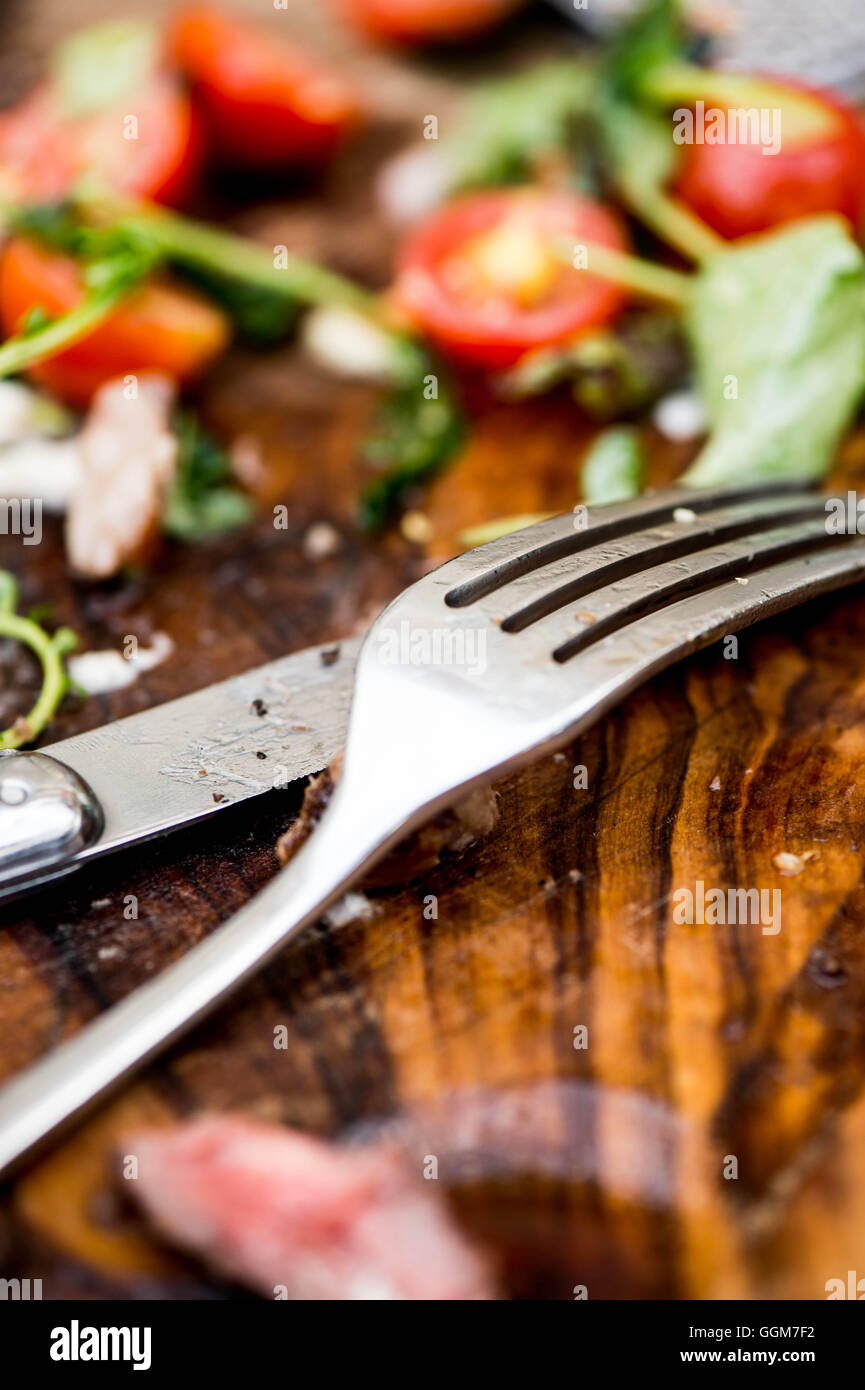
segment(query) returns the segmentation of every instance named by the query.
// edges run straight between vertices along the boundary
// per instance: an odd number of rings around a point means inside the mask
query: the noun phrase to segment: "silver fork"
[[[324,819],[296,858],[230,922],[6,1087],[0,1095],[0,1172],[4,1171],[212,1009],[341,896],[358,877],[410,830],[478,784],[570,739],[643,681],[680,657],[753,622],[865,576],[865,536],[828,534],[824,500],[806,488],[776,487],[697,494],[683,489],[642,496],[637,501],[556,518],[488,543],[428,574],[391,604],[372,627],[360,653],[342,777]]]

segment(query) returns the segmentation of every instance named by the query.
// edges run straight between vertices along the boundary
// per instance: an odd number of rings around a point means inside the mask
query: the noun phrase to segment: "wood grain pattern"
[[[576,745],[498,786],[500,818],[494,833],[414,882],[369,894],[370,915],[310,931],[240,995],[7,1190],[0,1215],[1,1274],[42,1277],[46,1297],[225,1297],[237,1294],[153,1240],[124,1201],[116,1175],[124,1133],[142,1121],[164,1123],[202,1108],[239,1109],[332,1136],[364,1124],[390,1126],[418,1163],[431,1151],[464,1226],[497,1254],[504,1291],[519,1297],[567,1298],[583,1283],[592,1297],[824,1297],[825,1280],[865,1267],[865,888],[865,600],[856,595],[820,603],[742,636],[734,662],[714,648],[641,690]],[[64,706],[51,738],[94,726],[364,622],[433,558],[452,552],[460,528],[498,515],[570,506],[587,427],[568,403],[482,409],[472,441],[424,505],[435,530],[427,555],[393,535],[373,545],[358,538],[351,521],[359,484],[357,445],[376,401],[374,392],[325,380],[289,349],[259,360],[237,352],[214,374],[201,407],[225,437],[254,433],[265,460],[261,520],[245,536],[193,549],[167,548],[158,574],[95,589],[69,582],[54,533],[26,555],[0,537],[0,563],[21,573],[26,603],[49,600],[89,648],[167,630],[177,654],[125,692]],[[299,788],[227,811],[212,824],[108,862],[7,912],[0,924],[0,1075],[11,1076],[217,927],[277,870],[272,845],[298,809]],[[375,284],[386,276],[388,241],[359,204],[376,152],[396,143],[423,76],[401,67],[392,111],[335,175],[330,197],[263,209],[239,218],[276,239],[316,248]],[[681,926],[673,920],[674,893],[702,879],[708,886],[780,888],[783,929],[773,937],[747,926]],[[300,541],[310,520],[331,519],[344,539],[337,556],[311,564]],[[10,650],[0,666],[3,708],[20,699],[32,671]],[[672,477],[687,454],[648,434],[656,481]],[[800,874],[784,877],[773,862],[778,852],[814,853]],[[279,499],[290,506],[291,529],[274,532],[265,509]],[[861,474],[865,444],[848,447],[845,480]],[[288,1028],[288,1050],[273,1048],[276,1026]],[[573,788],[576,764],[587,767],[587,789]],[[123,916],[130,894],[138,900],[137,919]],[[579,1026],[588,1028],[588,1047],[573,1047]],[[437,918],[423,915],[430,894],[437,899]],[[723,1178],[732,1155],[739,1178]]]

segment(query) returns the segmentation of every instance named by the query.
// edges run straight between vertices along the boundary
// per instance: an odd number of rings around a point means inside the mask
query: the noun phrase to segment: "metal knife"
[[[358,650],[362,639],[357,637],[297,652],[175,700],[56,743],[39,752],[6,751],[0,755],[0,901],[75,871],[95,858],[166,833],[323,768],[343,746]]]

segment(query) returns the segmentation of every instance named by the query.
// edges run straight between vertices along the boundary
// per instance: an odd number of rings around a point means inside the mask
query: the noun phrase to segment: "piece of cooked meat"
[[[106,579],[127,565],[145,563],[156,544],[163,507],[175,470],[178,443],[169,423],[175,397],[175,386],[170,378],[154,373],[141,373],[133,386],[127,377],[107,382],[96,392],[79,439],[79,471],[71,497],[66,521],[65,542],[70,565],[79,575],[91,579]]]
[[[411,1300],[474,1300],[494,1297],[486,1264],[461,1236],[434,1185],[412,1172],[405,1157],[388,1141],[353,1147],[324,1141],[278,1126],[231,1115],[212,1115],[167,1129],[144,1132],[125,1141],[124,1153],[138,1159],[138,1177],[131,1190],[159,1231],[169,1240],[196,1254],[218,1271],[269,1298],[317,1300],[388,1299]]]
[[[441,813],[401,843],[367,875],[366,882],[372,886],[388,886],[410,881],[434,868],[446,851],[459,853],[475,840],[491,832],[499,818],[496,797],[491,788],[482,788],[467,795],[451,809]],[[299,816],[277,842],[276,851],[281,865],[287,864],[305,842],[323,816],[341,774],[343,757],[340,753],[326,770],[311,779],[306,789]]]

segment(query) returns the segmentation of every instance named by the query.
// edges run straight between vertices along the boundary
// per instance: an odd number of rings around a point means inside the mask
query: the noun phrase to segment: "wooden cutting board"
[[[332,1136],[365,1124],[392,1128],[416,1158],[436,1152],[441,1181],[467,1230],[493,1251],[509,1295],[568,1299],[583,1284],[591,1297],[824,1298],[826,1281],[861,1267],[865,1224],[865,889],[865,598],[859,593],[814,605],[741,636],[736,661],[713,648],[644,688],[573,747],[500,784],[496,830],[418,880],[367,895],[362,915],[310,931],[233,1001],[7,1189],[0,1212],[0,1275],[42,1278],[45,1297],[229,1297],[234,1292],[151,1237],[118,1190],[116,1154],[128,1129],[210,1109],[237,1109]],[[263,358],[236,352],[215,372],[200,405],[223,438],[245,437],[263,458],[260,520],[248,533],[196,548],[169,547],[153,575],[95,588],[69,583],[55,529],[37,549],[0,537],[0,563],[21,575],[25,604],[48,602],[90,650],[167,631],[176,654],[125,692],[64,705],[50,738],[90,728],[308,644],[351,632],[432,560],[453,552],[458,529],[501,514],[570,508],[587,426],[565,401],[481,409],[469,447],[427,498],[434,537],[425,551],[394,535],[370,544],[351,525],[360,477],[356,450],[376,404],[375,392],[326,379],[289,347]],[[217,927],[276,871],[273,845],[298,808],[298,788],[226,811],[216,822],[107,862],[6,912],[0,924],[0,1076],[11,1077]],[[446,95],[453,74],[358,51],[346,53],[363,81],[388,69],[390,106],[334,172],[327,190],[235,215],[235,223],[321,255],[374,284],[386,280],[390,240],[372,211],[368,177],[383,153],[415,133],[433,91]],[[674,921],[674,893],[701,880],[708,886],[780,888],[784,913],[777,936],[746,926],[683,926]],[[104,7],[41,2],[19,12],[16,42],[24,55]],[[23,706],[33,671],[13,649],[0,664],[0,718]],[[303,555],[302,535],[313,521],[330,520],[342,537],[337,554],[315,562]],[[674,476],[688,456],[647,431],[655,482]],[[536,37],[513,31],[479,62],[499,66]],[[861,473],[865,442],[847,447],[843,486]],[[774,861],[782,851],[807,857],[800,873],[784,875]],[[291,528],[274,531],[268,509],[287,503]],[[326,29],[321,41],[350,51],[346,35]],[[574,788],[574,765],[587,767],[587,788]],[[289,1047],[273,1047],[278,1027],[287,1028]]]

